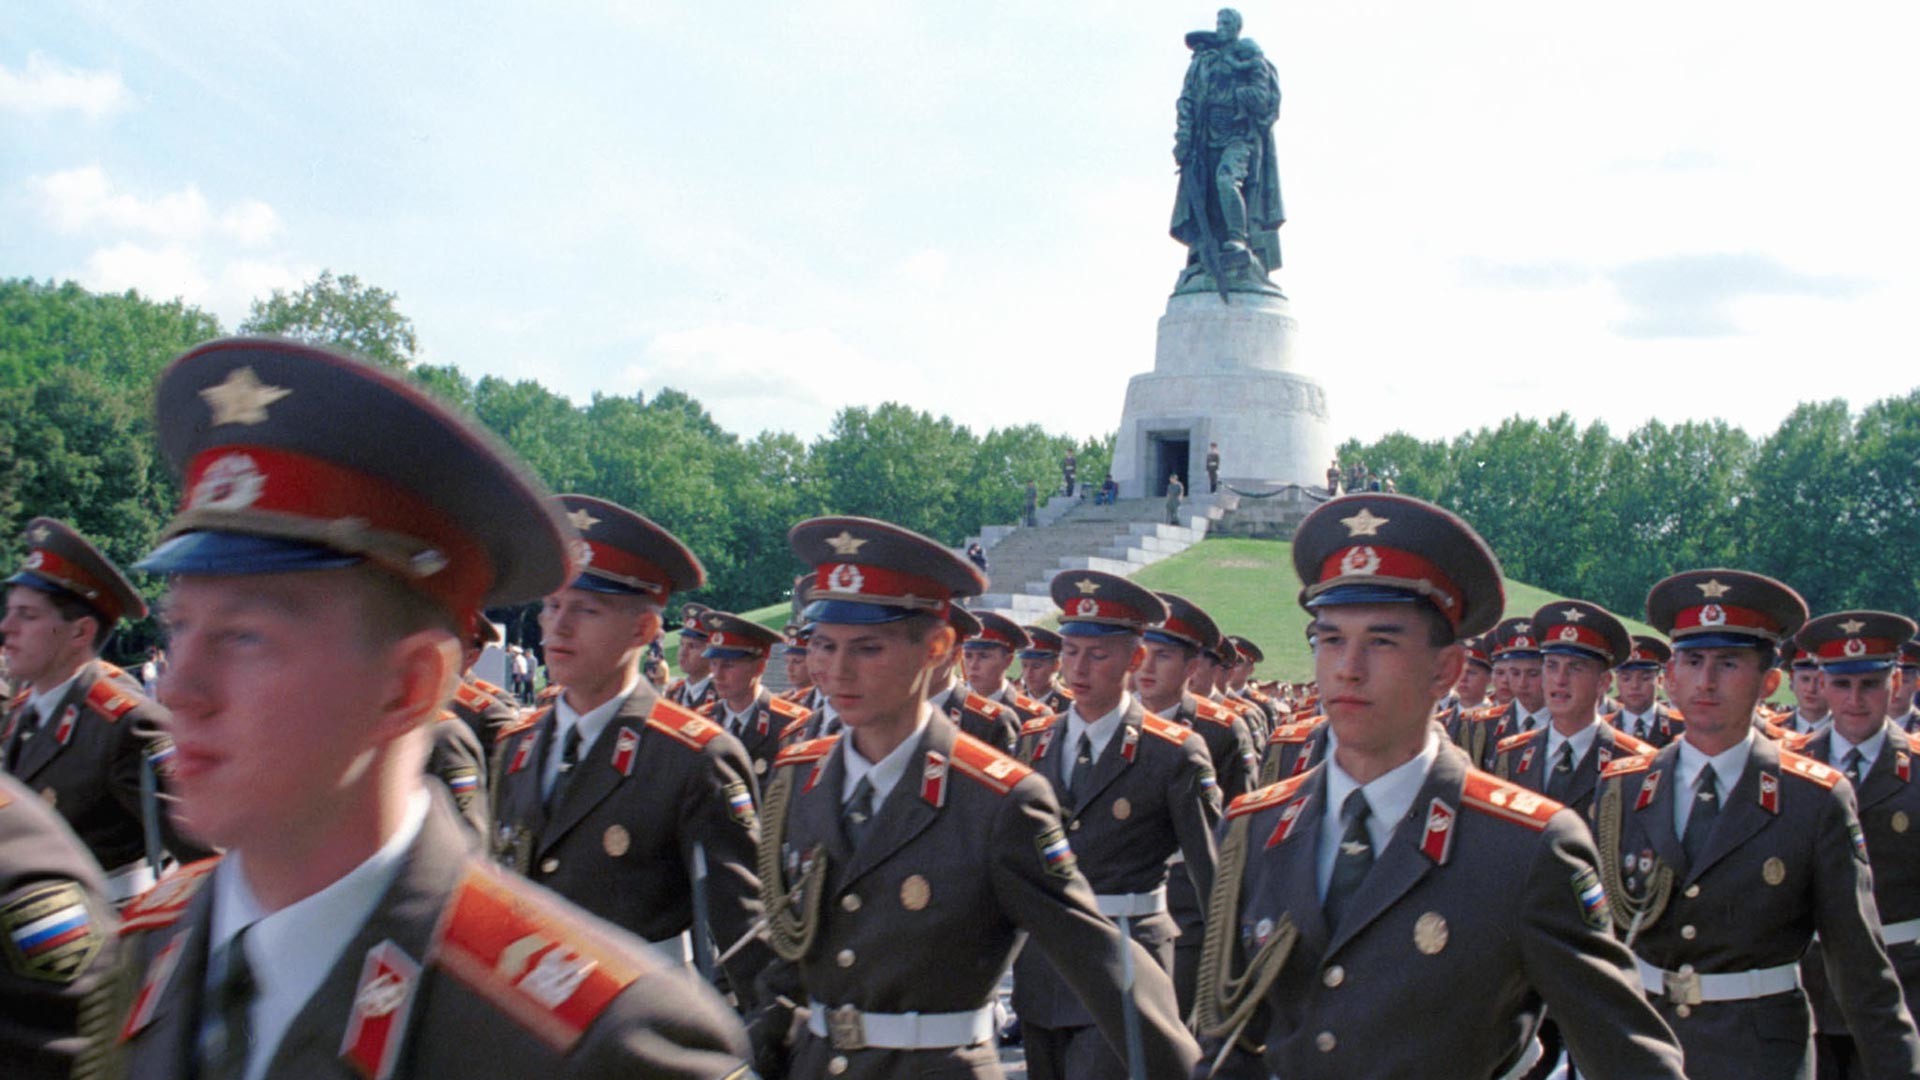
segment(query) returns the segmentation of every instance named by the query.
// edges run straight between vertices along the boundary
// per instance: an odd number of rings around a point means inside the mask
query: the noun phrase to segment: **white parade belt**
[[[1109,918],[1138,917],[1161,913],[1167,910],[1166,887],[1163,885],[1149,892],[1126,894],[1096,894],[1097,906],[1100,914]]]
[[[653,951],[671,967],[691,967],[693,960],[691,932],[683,932],[677,936],[662,940],[648,943],[649,948]]]
[[[1882,926],[1882,941],[1887,946],[1913,943],[1920,940],[1920,917]]]
[[[863,1012],[849,1005],[831,1008],[816,1000],[810,1002],[808,1028],[816,1036],[828,1039],[835,1049],[846,1051],[865,1049],[946,1049],[976,1045],[988,1041],[995,1032],[994,1014],[991,1004],[970,1011],[947,1013],[907,1013],[895,1014]]]
[[[106,892],[108,901],[118,907],[148,891],[156,884],[157,878],[151,866],[143,859],[128,864],[106,877]]]
[[[1745,1000],[1788,992],[1801,986],[1799,967],[1797,963],[1733,973],[1702,974],[1685,967],[1678,972],[1664,970],[1635,957],[1643,989],[1650,994],[1662,994],[1675,1004],[1695,1005],[1700,1003]]]

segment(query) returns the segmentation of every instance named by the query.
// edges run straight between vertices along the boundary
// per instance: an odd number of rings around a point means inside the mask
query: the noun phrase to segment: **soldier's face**
[[[553,682],[576,687],[594,686],[616,678],[637,662],[638,654],[658,632],[660,621],[657,609],[638,598],[567,588],[546,597],[539,616],[547,665]]]
[[[1215,688],[1221,668],[1208,656],[1202,655],[1188,669],[1188,690],[1201,696],[1210,696]]]
[[[1314,612],[1316,678],[1321,691],[1321,707],[1333,727],[1341,748],[1375,755],[1411,745],[1425,732],[1433,705],[1455,684],[1465,660],[1462,646],[1432,646],[1428,620],[1411,603],[1325,607]]]
[[[919,641],[912,640],[907,623],[898,622],[873,625],[818,624],[809,645],[809,659],[817,687],[824,693],[842,722],[852,728],[905,717],[916,712],[926,693],[931,672],[942,663],[954,647],[955,631],[944,625],[933,628]]]
[[[1456,684],[1456,691],[1462,700],[1468,703],[1476,703],[1484,699],[1491,676],[1491,672],[1487,665],[1469,662],[1464,667],[1459,680]]]
[[[1669,668],[1675,703],[1686,717],[1686,738],[1705,752],[1716,753],[1738,741],[1751,726],[1754,706],[1777,687],[1782,674],[1772,666],[1762,664],[1760,654],[1753,648],[1677,648]]]
[[[1566,730],[1576,730],[1595,718],[1597,704],[1611,683],[1610,672],[1600,661],[1586,657],[1555,654],[1545,656],[1541,667],[1547,709],[1555,722]]]
[[[173,783],[180,817],[193,834],[215,845],[320,855],[342,819],[365,811],[377,753],[410,731],[394,727],[396,704],[418,690],[416,639],[432,632],[411,635],[393,645],[377,646],[354,570],[178,579],[171,584],[162,614],[172,660],[157,692],[170,712],[167,724],[176,746]],[[445,647],[445,692],[451,691],[459,659],[453,635],[440,632]],[[410,734],[445,698],[435,695]]]
[[[1829,702],[1823,691],[1823,682],[1825,677],[1819,668],[1794,668],[1791,673],[1791,690],[1797,702],[1809,719],[1817,719],[1824,714],[1829,707]]]
[[[1048,658],[1030,658],[1022,660],[1022,681],[1026,691],[1031,696],[1038,696],[1050,691],[1053,677],[1058,667],[1058,659]]]
[[[1138,667],[1144,657],[1139,638],[1131,633],[1093,637],[1070,636],[1063,639],[1061,655],[1062,681],[1082,707],[1081,714],[1096,720],[1117,705],[1128,674]]]
[[[1204,661],[1182,646],[1149,640],[1144,643],[1144,659],[1135,673],[1135,684],[1147,708],[1156,711],[1164,711],[1177,706],[1194,667]]]
[[[814,682],[807,661],[807,653],[787,652],[783,659],[787,679],[789,683],[798,688],[810,687]]]
[[[965,647],[962,651],[962,661],[966,680],[975,692],[985,693],[998,689],[1002,684],[1006,671],[1011,664],[1012,654],[1010,649],[997,646],[976,647]]]
[[[1869,738],[1883,726],[1888,715],[1890,702],[1898,698],[1901,683],[1899,670],[1827,675],[1824,684],[1825,705],[1831,710],[1835,730],[1849,741],[1857,744]]]
[[[764,672],[765,660],[758,658],[713,658],[710,663],[714,689],[719,697],[738,708],[757,693],[757,682]]]
[[[1897,693],[1890,696],[1887,716],[1892,719],[1897,719],[1906,715],[1910,707],[1911,695],[1917,684],[1920,684],[1920,667],[1910,667],[1904,666],[1900,668],[1901,678],[1900,687],[1906,693]]]
[[[43,676],[65,678],[65,670],[83,661],[90,652],[95,625],[91,619],[66,620],[44,592],[22,585],[14,585],[7,590],[5,614],[0,619],[0,634],[5,640],[0,652],[4,654],[10,676],[23,683],[43,681]]]
[[[710,673],[711,665],[703,653],[707,643],[704,639],[683,635],[678,639],[676,659],[678,665],[690,680],[696,681],[706,677]]]
[[[1655,668],[1630,668],[1616,671],[1617,693],[1622,705],[1627,711],[1637,714],[1644,714],[1654,704],[1659,670]]]
[[[1491,673],[1491,683],[1494,702],[1500,705],[1505,705],[1513,699],[1511,680],[1512,668],[1511,661],[1500,660],[1494,663]]]
[[[1530,713],[1536,713],[1543,707],[1545,699],[1541,660],[1515,660],[1511,662],[1510,683],[1513,698]]]

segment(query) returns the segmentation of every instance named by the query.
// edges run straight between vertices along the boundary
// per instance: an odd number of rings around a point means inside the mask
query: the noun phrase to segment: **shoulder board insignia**
[[[500,743],[533,727],[549,712],[550,708],[542,708],[514,722],[504,725],[496,731],[494,738],[496,744]]]
[[[1232,800],[1226,811],[1226,818],[1231,819],[1268,809],[1287,800],[1301,787],[1305,779],[1304,774],[1249,791]]]
[[[692,711],[704,717],[711,719],[715,716],[720,703],[718,699],[714,698],[692,707]]]
[[[1833,788],[1841,777],[1841,773],[1824,764],[1784,748],[1780,753],[1781,764],[1784,771],[1801,777],[1828,789]]]
[[[559,1052],[568,1052],[592,1023],[625,988],[651,969],[652,961],[612,946],[576,919],[539,887],[474,863],[457,886],[438,926],[429,961],[442,967]]]
[[[478,678],[474,678],[471,683],[476,686],[484,692],[494,696],[505,696],[507,693],[504,689],[486,680]]]
[[[1022,726],[1021,733],[1023,737],[1038,734],[1047,730],[1056,722],[1057,718],[1054,714],[1049,713],[1026,721]]]
[[[550,684],[541,690],[537,696],[537,700],[543,702],[550,702],[559,696],[565,688],[559,684]]]
[[[1806,747],[1817,735],[1813,732],[1803,732],[1784,731],[1780,740],[1783,747],[1796,752],[1804,751]]]
[[[965,708],[989,719],[998,719],[1004,707],[998,703],[969,691],[964,702]]]
[[[787,719],[804,719],[810,715],[810,710],[796,703],[784,698],[775,696],[768,699],[768,710],[774,714]]]
[[[831,752],[839,737],[835,735],[815,739],[794,744],[780,750],[775,759],[775,766],[780,767],[814,762],[824,758]]]
[[[1602,771],[1602,778],[1606,779],[1644,771],[1650,768],[1653,762],[1653,753],[1650,748],[1646,753],[1636,756],[1617,759],[1609,763]]]
[[[1003,795],[1033,772],[1030,768],[981,741],[963,733],[956,733],[951,762],[952,768]]]
[[[800,734],[804,729],[810,718],[810,713],[794,719],[785,726],[779,733],[779,737],[783,739]]]
[[[127,906],[120,914],[119,933],[124,936],[129,933],[173,925],[186,910],[197,891],[221,860],[216,856],[184,866],[161,880]]]
[[[1151,712],[1142,712],[1142,726],[1147,732],[1176,745],[1183,745],[1192,734],[1191,729],[1176,722],[1165,719]]]
[[[1014,705],[1021,710],[1031,713],[1046,713],[1051,711],[1044,703],[1015,691],[1013,693]]]
[[[31,690],[21,690],[11,698],[7,706],[9,710],[16,709],[25,704],[31,697]]]
[[[1624,754],[1636,756],[1650,756],[1657,752],[1658,748],[1624,731],[1614,731],[1611,736],[1615,744]]]
[[[116,721],[140,705],[139,700],[114,686],[106,678],[96,680],[87,693],[85,699],[88,705],[111,721]]]
[[[656,702],[646,718],[647,726],[666,734],[691,749],[702,750],[724,731],[719,725],[691,710],[661,699]]]
[[[496,703],[495,699],[477,685],[462,682],[455,688],[454,699],[457,703],[476,712],[487,709]]]
[[[1270,743],[1285,743],[1290,744],[1307,742],[1311,737],[1317,725],[1311,721],[1300,721],[1276,726],[1269,738]]]
[[[118,666],[107,661],[102,660],[98,662],[101,670],[111,677],[127,677],[126,671]]]
[[[1599,718],[1600,722],[1612,727],[1619,727],[1619,725],[1622,713],[1619,709],[1602,714]]]
[[[1235,717],[1232,713],[1212,701],[1205,699],[1196,698],[1195,718],[1220,726],[1231,727]]]
[[[1563,808],[1562,804],[1525,788],[1502,781],[1491,775],[1470,767],[1463,786],[1462,804],[1488,815],[1539,831],[1544,830],[1552,816]]]
[[[1517,748],[1531,739],[1533,732],[1524,732],[1503,738],[1496,745],[1496,752],[1505,753]]]
[[[1685,722],[1684,714],[1679,708],[1675,707],[1667,706],[1665,710],[1672,721]]]

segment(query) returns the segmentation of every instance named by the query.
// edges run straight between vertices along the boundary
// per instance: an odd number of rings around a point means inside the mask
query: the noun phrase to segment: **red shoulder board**
[[[503,726],[496,731],[494,738],[496,743],[502,743],[508,739],[525,731],[532,727],[550,711],[549,707],[540,709],[519,720]]]
[[[810,710],[784,698],[774,696],[769,698],[768,707],[769,711],[776,715],[789,719],[803,719],[810,716]]]
[[[1539,831],[1544,830],[1552,816],[1563,808],[1563,804],[1520,786],[1508,783],[1477,769],[1470,768],[1465,779],[1462,796],[1463,805],[1485,814]]]
[[[704,717],[713,718],[721,703],[719,699],[716,697],[692,708],[691,710]]]
[[[653,967],[651,961],[607,943],[537,886],[474,863],[457,886],[445,910],[430,953],[431,960],[560,1052],[565,1053],[622,991]]]
[[[471,710],[482,711],[496,704],[497,700],[478,685],[463,682],[456,687],[454,698],[457,703]]]
[[[1666,706],[1665,709],[1672,721],[1677,721],[1684,722],[1685,718],[1684,714],[1678,707]]]
[[[725,730],[718,725],[691,710],[662,699],[657,700],[646,719],[647,726],[668,735],[691,749],[702,750]]]
[[[541,690],[536,696],[536,700],[543,702],[550,702],[559,696],[565,688],[559,684],[550,684]]]
[[[1841,777],[1840,772],[1815,760],[1783,748],[1780,754],[1782,770],[1801,777],[1828,789],[1833,788]]]
[[[1496,752],[1508,752],[1522,745],[1532,737],[1532,732],[1523,732],[1503,738],[1496,745]]]
[[[111,721],[116,721],[140,705],[139,700],[114,686],[105,678],[96,679],[84,698],[88,705]]]
[[[1017,691],[1013,691],[1014,705],[1021,710],[1033,713],[1047,713],[1052,711],[1044,703],[1024,695]]]
[[[969,691],[963,706],[989,719],[998,719],[1004,707],[998,703]]]
[[[1231,726],[1234,717],[1229,711],[1211,700],[1202,698],[1195,698],[1196,707],[1195,712],[1196,718],[1201,719],[1220,726]]]
[[[1307,774],[1302,774],[1245,793],[1232,800],[1226,811],[1226,818],[1231,819],[1268,809],[1289,799],[1305,781]]]
[[[1176,745],[1183,745],[1192,734],[1190,729],[1176,722],[1165,719],[1151,712],[1142,712],[1142,726],[1147,732]]]
[[[1031,769],[987,744],[964,733],[956,733],[951,762],[953,768],[1002,795],[1006,794],[1018,783],[1032,773]]]
[[[794,744],[780,750],[775,759],[775,767],[782,767],[790,765],[810,763],[825,757],[831,751],[838,740],[839,736],[828,736]]]
[[[22,690],[13,696],[8,705],[8,710],[11,711],[18,708],[26,703],[31,697],[31,690]]]
[[[791,721],[779,732],[779,737],[783,739],[801,732],[810,718],[811,713],[807,713]]]
[[[1269,738],[1269,743],[1303,743],[1308,741],[1317,725],[1312,721],[1299,721],[1276,726]]]
[[[484,692],[491,695],[497,696],[506,696],[507,692],[502,688],[484,679],[474,678],[471,682]]]
[[[1615,731],[1612,737],[1615,743],[1623,753],[1636,756],[1650,756],[1657,752],[1658,748],[1624,731]]]
[[[183,915],[199,888],[220,861],[220,856],[215,856],[182,867],[161,880],[133,901],[120,913],[120,935],[172,925]]]
[[[1784,748],[1797,752],[1802,751],[1815,736],[1816,732],[1802,732],[1783,731],[1780,741]]]
[[[1602,779],[1617,777],[1647,770],[1653,762],[1653,752],[1651,748],[1642,755],[1615,759],[1602,770]]]
[[[102,660],[97,662],[100,669],[110,677],[126,677],[126,673],[124,669],[107,661]]]
[[[1053,725],[1057,719],[1056,715],[1050,713],[1028,720],[1022,725],[1021,736],[1024,737],[1038,734],[1045,731]]]
[[[1915,753],[1920,753],[1920,732],[1906,733],[1903,735],[1907,740],[1911,751]],[[1895,734],[1898,738],[1903,734],[1896,730]]]

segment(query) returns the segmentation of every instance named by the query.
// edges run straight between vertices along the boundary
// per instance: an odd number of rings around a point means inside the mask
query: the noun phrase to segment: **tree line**
[[[1059,481],[1059,460],[1074,449],[1082,476],[1102,474],[1111,456],[1111,439],[1076,441],[1032,424],[977,432],[948,418],[896,403],[841,408],[827,433],[809,442],[781,431],[745,438],[722,429],[696,399],[673,388],[575,403],[534,380],[474,379],[455,366],[419,363],[415,330],[393,294],[346,275],[324,274],[297,292],[278,291],[254,305],[234,332],[282,335],[348,349],[405,375],[473,417],[513,448],[556,491],[592,494],[635,508],[679,535],[708,567],[710,583],[690,599],[737,611],[783,600],[798,568],[783,539],[792,522],[811,516],[839,512],[885,518],[955,545],[986,523],[1017,521],[1029,478],[1045,492]],[[179,301],[155,302],[135,293],[99,294],[75,284],[0,279],[0,565],[17,566],[25,521],[40,514],[70,521],[124,567],[147,552],[180,495],[155,446],[151,418],[153,383],[165,364],[191,345],[226,332],[216,317]],[[123,629],[112,651],[125,660],[154,641],[150,624]],[[526,612],[492,613],[524,628]]]
[[[1920,390],[1874,402],[1855,415],[1843,400],[1802,403],[1763,439],[1716,420],[1669,425],[1653,420],[1617,438],[1603,422],[1580,427],[1565,412],[1544,421],[1517,417],[1449,439],[1420,440],[1398,432],[1367,444],[1351,440],[1340,449],[1342,458],[1394,476],[1400,491],[1445,505],[1473,524],[1496,551],[1508,576],[1639,617],[1650,585],[1677,570],[1721,565],[1773,575],[1800,591],[1815,613],[1863,607],[1920,616],[1920,564],[1909,545],[1920,539]]]

